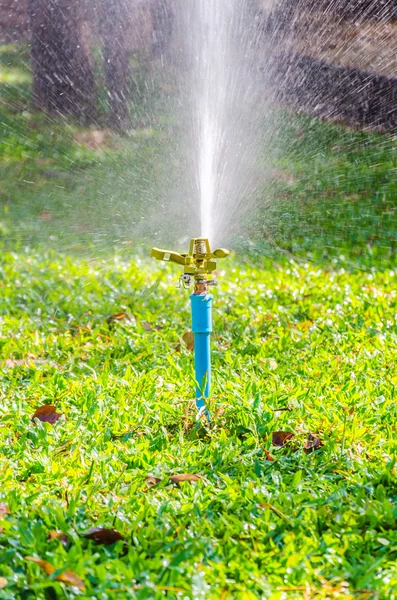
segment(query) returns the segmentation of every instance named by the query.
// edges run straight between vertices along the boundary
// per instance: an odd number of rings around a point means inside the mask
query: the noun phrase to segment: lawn
[[[46,599],[67,598],[272,600],[397,599],[397,515],[395,365],[397,342],[397,270],[394,264],[396,165],[394,139],[383,134],[348,130],[301,115],[287,120],[283,134],[287,150],[263,191],[278,199],[230,260],[223,262],[219,288],[215,293],[214,380],[210,425],[195,427],[193,356],[181,339],[190,326],[187,293],[176,287],[178,271],[149,261],[145,247],[134,242],[132,222],[148,211],[140,196],[156,205],[158,192],[154,175],[166,167],[158,162],[163,150],[164,121],[139,127],[127,138],[49,120],[29,109],[29,72],[23,59],[4,49],[2,79],[8,78],[1,103],[2,251],[0,258],[0,599]],[[137,227],[145,241],[151,230]]]
[[[43,598],[74,597],[73,587],[56,582],[25,556],[47,560],[60,574],[67,570],[77,574],[85,583],[79,597],[160,598],[167,589],[169,598],[394,598],[397,593],[395,505],[397,490],[395,467],[396,436],[395,371],[397,297],[395,287],[397,271],[350,274],[344,271],[292,264],[269,264],[263,269],[230,262],[216,296],[214,355],[215,376],[211,426],[198,432],[194,424],[192,355],[180,340],[189,323],[187,296],[173,286],[176,276],[145,263],[116,259],[100,263],[42,254],[4,254],[1,271],[2,420],[0,429],[3,517],[0,539],[2,574],[8,582],[0,597]],[[126,539],[108,547],[83,538],[92,527],[115,529]],[[31,419],[38,406],[54,405],[62,416],[54,425]],[[295,436],[280,448],[272,444],[274,432],[292,432]],[[169,477],[180,474],[199,475],[199,481],[174,484]],[[52,532],[60,532],[66,537],[49,540]],[[148,476],[162,479],[151,488]]]
[[[28,53],[25,47],[2,46],[0,51],[0,243],[10,249],[43,246],[96,256],[121,247],[127,250],[147,249],[152,244],[175,244],[191,225],[192,211],[187,195],[182,145],[176,142],[182,139],[173,96],[153,71],[147,96],[138,97],[130,129],[125,136],[116,135],[103,126],[101,113],[97,128],[81,129],[71,122],[50,119],[31,109],[31,78]],[[397,240],[397,157],[395,136],[373,132],[366,132],[285,111],[267,115],[266,131],[272,132],[258,157],[265,174],[262,186],[257,186],[263,208],[252,218],[251,211],[241,236],[228,242],[242,255],[248,250],[278,258],[286,253],[323,263],[344,256],[352,268],[385,267],[394,264]]]

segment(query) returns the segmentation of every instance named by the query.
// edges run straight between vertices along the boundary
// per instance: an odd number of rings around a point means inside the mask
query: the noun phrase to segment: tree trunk
[[[129,120],[130,78],[129,52],[127,40],[130,21],[130,15],[125,0],[103,0],[102,36],[104,47],[105,75],[109,108],[109,123],[112,128],[123,129],[127,126]]]
[[[84,46],[79,9],[80,0],[30,0],[29,7],[32,40],[31,49],[34,78],[33,83],[33,97],[35,106],[52,113],[76,117],[83,121],[91,120],[95,117],[96,99],[94,75],[88,51]]]

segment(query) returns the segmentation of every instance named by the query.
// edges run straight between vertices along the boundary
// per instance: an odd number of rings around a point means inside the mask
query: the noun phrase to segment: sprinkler
[[[199,412],[199,417],[204,413],[209,417],[206,402],[210,395],[211,385],[211,357],[210,338],[212,331],[212,303],[213,297],[209,292],[209,287],[218,285],[213,276],[217,266],[217,260],[229,256],[229,251],[224,249],[218,249],[211,251],[209,240],[205,238],[196,238],[191,240],[188,254],[180,254],[175,252],[153,248],[151,256],[160,261],[171,262],[183,266],[184,272],[180,280],[184,288],[189,288],[194,282],[194,293],[190,296],[192,312],[192,330],[194,334],[195,367],[196,389],[196,406]]]

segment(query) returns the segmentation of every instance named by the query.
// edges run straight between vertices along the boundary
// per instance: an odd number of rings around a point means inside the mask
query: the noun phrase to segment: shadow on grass
[[[133,130],[130,137],[120,137],[106,130],[82,129],[69,121],[52,119],[31,110],[31,81],[28,47],[0,46],[0,177],[3,183],[0,192],[1,243],[8,248],[47,245],[57,249],[95,254],[117,247],[136,246],[137,241],[177,238],[184,220],[178,204],[162,206],[167,196],[163,189],[178,189],[178,182],[183,180],[183,165],[172,165],[172,126],[165,132],[156,120],[155,127]],[[283,113],[279,120],[281,124],[278,133],[279,159],[263,185],[263,210],[243,228],[244,237],[234,241],[235,248],[251,254],[274,257],[291,256],[323,262],[344,256],[358,266],[387,266],[394,262],[397,239],[396,198],[397,194],[395,142],[391,136],[349,129],[340,124],[327,123],[304,115]]]

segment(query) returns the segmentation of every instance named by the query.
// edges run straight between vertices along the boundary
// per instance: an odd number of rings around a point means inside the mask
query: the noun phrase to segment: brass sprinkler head
[[[229,256],[229,251],[221,248],[211,251],[209,240],[205,238],[195,238],[190,241],[189,254],[182,254],[175,252],[153,248],[151,255],[155,259],[167,262],[173,262],[184,267],[184,273],[181,279],[184,285],[188,287],[194,278],[196,294],[206,293],[210,285],[216,285],[213,274],[217,266],[216,260]]]

